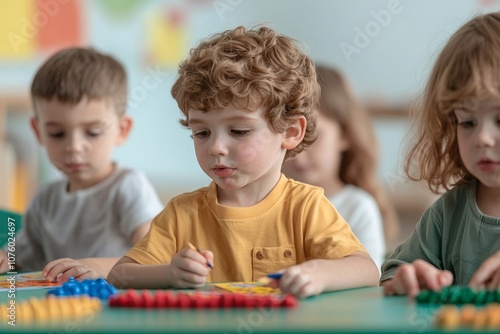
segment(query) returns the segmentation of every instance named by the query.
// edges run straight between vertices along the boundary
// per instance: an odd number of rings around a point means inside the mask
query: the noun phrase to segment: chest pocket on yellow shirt
[[[252,249],[252,256],[253,282],[265,276],[268,274],[296,264],[296,254],[295,249],[292,245],[287,247],[257,247]]]

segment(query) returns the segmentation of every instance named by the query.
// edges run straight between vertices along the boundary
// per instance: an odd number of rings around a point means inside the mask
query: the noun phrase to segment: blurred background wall
[[[408,105],[422,89],[436,54],[449,36],[464,22],[479,13],[500,10],[500,1],[487,0],[283,0],[17,0],[0,0],[0,208],[22,212],[39,185],[60,176],[48,163],[43,150],[36,144],[28,122],[31,115],[30,84],[36,70],[45,59],[61,47],[77,45],[91,46],[114,56],[124,64],[128,72],[130,93],[127,112],[136,120],[133,132],[125,146],[116,150],[115,157],[121,164],[142,169],[153,183],[164,202],[176,195],[208,184],[209,179],[198,166],[189,133],[178,124],[180,113],[169,89],[175,79],[177,65],[199,41],[215,33],[241,25],[249,27],[265,24],[299,41],[313,60],[339,68],[348,78],[355,92],[371,112],[378,137],[381,154],[380,176],[384,181],[405,225],[401,238],[405,238],[423,210],[434,198],[424,187],[407,182],[401,171],[401,160],[405,152],[405,136],[409,128]]]

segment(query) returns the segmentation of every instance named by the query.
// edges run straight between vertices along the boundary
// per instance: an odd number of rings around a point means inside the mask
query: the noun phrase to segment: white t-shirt
[[[382,220],[379,208],[374,198],[368,193],[362,189],[353,185],[348,184],[343,187],[341,191],[329,198],[332,203],[342,216],[348,223],[356,236],[365,247],[377,266],[380,272],[382,264],[384,260],[386,251]]]
[[[40,270],[50,261],[64,257],[74,258],[99,257],[120,257],[132,246],[131,239],[134,232],[139,226],[155,217],[164,207],[152,186],[143,173],[137,170],[115,166],[113,173],[99,184],[71,193],[67,192],[67,180],[57,181],[43,186],[34,197],[24,217],[21,230],[16,237],[16,261],[23,271]]]

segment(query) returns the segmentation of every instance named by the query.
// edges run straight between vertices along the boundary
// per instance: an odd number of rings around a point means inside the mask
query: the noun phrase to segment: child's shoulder
[[[294,195],[299,196],[310,196],[312,195],[323,196],[324,192],[323,188],[309,184],[294,180],[283,175],[282,179],[284,182],[284,192],[288,192]]]
[[[196,201],[200,200],[205,201],[209,198],[216,195],[215,183],[214,185],[213,181],[210,185],[196,189],[192,191],[185,192],[173,197],[169,202],[174,205],[181,205],[184,203],[190,203],[194,204]]]
[[[475,200],[476,184],[475,180],[469,183],[465,183],[455,186],[440,196],[436,201],[437,202],[450,203],[465,202],[471,198],[471,195]]]
[[[142,181],[147,180],[146,176],[145,175],[141,170],[133,168],[117,165],[114,170],[112,174],[108,177],[109,180],[113,182],[124,182],[128,180],[137,180]],[[106,180],[101,181],[106,183]]]
[[[365,190],[359,187],[352,184],[346,184],[341,190],[341,191],[334,195],[333,198],[346,199],[350,201],[363,202],[375,202],[375,200],[373,196]]]
[[[468,210],[471,208],[476,206],[476,182],[474,181],[470,183],[466,183],[455,186],[438,197],[434,202],[428,209],[436,214],[441,215],[446,212],[463,212]]]
[[[40,210],[40,208],[44,208],[51,203],[58,202],[59,199],[66,193],[67,185],[68,184],[66,179],[60,178],[41,185],[36,191],[29,204],[29,209],[34,210]]]
[[[59,178],[43,184],[39,187],[35,194],[35,197],[42,197],[47,195],[48,194],[52,194],[60,190],[63,190],[67,188],[67,180],[64,178]]]

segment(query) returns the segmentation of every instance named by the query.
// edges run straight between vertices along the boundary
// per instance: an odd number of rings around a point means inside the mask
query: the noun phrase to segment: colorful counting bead
[[[87,295],[91,297],[96,297],[102,300],[106,300],[112,295],[116,294],[117,290],[114,286],[110,284],[105,280],[101,278],[94,280],[86,279],[83,281],[75,281],[73,277],[70,277],[68,282],[64,282],[62,286],[48,291],[47,295],[62,296]]]
[[[157,291],[153,294],[146,289],[141,292],[134,290],[128,290],[127,292],[109,297],[109,306],[114,307],[130,307],[153,308],[247,308],[270,307],[294,307],[298,304],[296,298],[291,295],[282,296],[270,295],[266,296],[262,295],[240,294],[236,294],[223,292],[205,293],[196,293],[190,294],[181,292],[175,293],[168,291]]]
[[[436,291],[424,290],[416,297],[416,301],[420,303],[433,303],[456,304],[469,304],[482,305],[500,301],[500,290],[493,291],[489,291],[485,289],[475,291],[468,287],[464,286],[451,286],[442,289],[440,292]]]
[[[86,296],[71,297],[57,298],[51,295],[44,299],[38,299],[34,298],[16,303],[14,308],[10,305],[0,305],[0,316],[2,319],[14,317],[19,322],[56,320],[65,319],[72,319],[98,312],[102,309],[102,304],[99,299]]]
[[[456,329],[460,327],[471,328],[477,330],[487,329],[490,330],[496,330],[500,329],[500,304],[493,303],[481,308],[471,305],[466,305],[461,308],[449,305],[443,307],[436,316],[436,326],[447,329]]]

